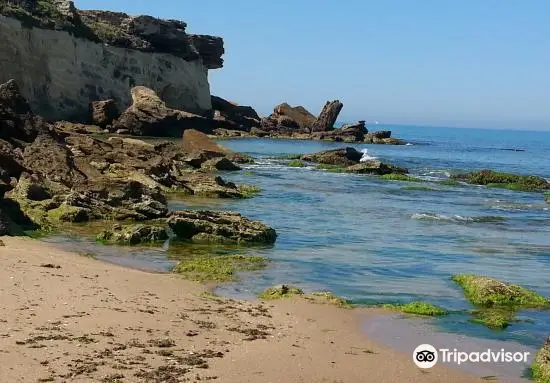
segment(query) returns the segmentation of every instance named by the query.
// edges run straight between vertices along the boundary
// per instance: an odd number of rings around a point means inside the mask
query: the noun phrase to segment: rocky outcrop
[[[182,142],[183,148],[186,152],[191,153],[204,152],[202,151],[217,153],[221,156],[225,156],[229,151],[219,145],[205,134],[194,129],[189,129],[184,132]]]
[[[392,131],[376,131],[376,132],[365,134],[364,138],[364,142],[370,144],[378,144],[399,145],[403,145],[407,143],[403,140],[391,137]]]
[[[300,160],[310,162],[321,164],[320,168],[323,169],[328,165],[328,170],[348,173],[377,175],[396,174],[407,174],[408,170],[391,164],[387,164],[377,160],[362,160],[363,154],[352,147],[330,150],[301,156]]]
[[[311,128],[311,132],[325,132],[334,129],[334,125],[336,122],[339,114],[343,108],[343,104],[338,100],[333,101],[328,101],[323,108],[320,114],[313,124]]]
[[[338,142],[360,142],[364,140],[365,136],[368,132],[365,126],[365,121],[360,121],[356,124],[346,125],[338,129],[334,129],[324,132],[316,132],[311,134],[312,138],[322,140],[328,140]]]
[[[119,112],[114,100],[110,99],[111,100],[97,101],[93,101],[90,105],[90,124],[105,128],[108,126],[112,125],[113,121],[119,116]]]
[[[78,11],[69,0],[49,0],[35,1],[11,0],[0,2],[0,63],[0,83],[13,78],[19,83],[23,94],[29,101],[33,109],[48,120],[70,120],[87,121],[90,101],[114,99],[120,108],[127,108],[131,102],[128,90],[137,85],[147,86],[156,91],[169,107],[199,114],[207,113],[212,109],[207,74],[208,70],[222,67],[224,50],[222,38],[204,35],[190,35],[186,33],[186,23],[179,21],[158,19],[148,16],[131,16],[121,13],[98,11]]]
[[[181,137],[183,133],[186,129],[197,129],[204,132],[211,133],[216,128],[214,120],[194,114],[174,109],[168,107],[154,91],[148,88],[141,86],[132,88],[131,92],[133,103],[129,108],[124,111],[121,115],[114,123],[112,129],[115,131],[123,129],[134,135],[144,136],[165,137]]]
[[[171,214],[167,221],[170,227],[178,239],[202,243],[259,243],[270,244],[275,242],[277,235],[275,230],[257,221],[252,221],[244,217],[237,213],[229,212],[191,211],[175,212]]]
[[[214,118],[224,121],[235,123],[235,127],[231,130],[239,130],[250,131],[251,128],[260,126],[260,118],[255,110],[249,106],[243,106],[237,105],[217,96],[212,96],[212,107],[215,113]]]
[[[152,144],[137,139],[112,137],[106,140],[75,132],[71,129],[60,130],[33,115],[17,90],[17,83],[0,86],[0,134],[0,210],[2,214],[2,230],[6,230],[6,222],[12,222],[18,225],[33,223],[45,228],[56,227],[65,222],[83,222],[102,219],[125,220],[129,219],[139,221],[166,217],[168,212],[166,194],[173,192],[184,194],[214,197],[242,198],[248,196],[248,192],[204,169],[220,169],[228,166],[224,156],[215,152],[215,157],[207,157],[197,162],[196,155],[186,152],[182,145],[166,142]],[[213,158],[220,160],[207,162]]]

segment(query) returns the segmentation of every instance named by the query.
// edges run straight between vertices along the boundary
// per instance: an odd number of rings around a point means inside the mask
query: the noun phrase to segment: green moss
[[[292,297],[297,296],[301,296],[305,293],[300,289],[294,286],[288,285],[281,285],[279,286],[272,287],[263,291],[259,296],[261,299],[268,300],[273,300]]]
[[[255,174],[251,171],[247,171],[243,173],[243,175],[249,177],[249,176],[253,176]]]
[[[464,289],[465,295],[470,302],[475,305],[484,307],[503,306],[522,308],[541,308],[550,306],[550,301],[546,298],[533,291],[524,288],[518,285],[510,284],[483,276],[469,275],[456,275],[451,278]]]
[[[465,181],[470,184],[482,185],[486,185],[489,187],[496,187],[519,191],[537,191],[550,189],[550,184],[544,178],[536,176],[527,176],[501,172],[497,172],[490,170],[484,170],[480,171],[456,175],[452,179]]]
[[[128,245],[132,246],[137,245],[142,245],[146,244],[152,246],[160,246],[168,239],[168,235],[166,231],[165,227],[161,226],[141,224],[133,224],[122,226],[117,224],[110,230],[104,230],[96,236],[96,240],[101,243],[108,244]]]
[[[244,198],[251,198],[255,196],[260,193],[261,193],[262,189],[260,187],[253,185],[249,185],[243,184],[238,187],[239,192],[241,193],[241,197]]]
[[[288,166],[293,167],[302,168],[300,167],[305,167],[305,163],[303,161],[296,159],[297,160],[293,160],[288,163]]]
[[[439,184],[449,186],[459,186],[462,184],[458,181],[453,179],[449,179],[441,181],[440,180]]]
[[[471,321],[474,323],[482,324],[492,329],[498,330],[502,330],[506,328],[514,320],[516,312],[512,309],[505,307],[495,307],[493,308],[484,309],[473,312],[473,318]]]
[[[545,193],[544,197],[546,202],[549,203],[550,203],[550,192],[546,192],[548,193]]]
[[[442,308],[426,302],[419,301],[416,301],[405,304],[385,304],[381,306],[387,309],[399,311],[404,313],[417,315],[428,316],[441,316],[446,315],[449,313]]]
[[[311,295],[315,301],[321,300],[322,301],[339,307],[346,308],[351,308],[352,306],[351,302],[344,298],[335,295],[329,291],[319,291],[317,292],[313,292]]]
[[[88,220],[88,216],[85,210],[81,208],[72,206],[62,205],[58,208],[47,211],[47,216],[49,221],[54,223],[61,222],[84,222]]]
[[[417,182],[423,182],[423,180],[404,174],[394,173],[389,173],[391,174],[386,174],[381,176],[380,178],[386,180],[398,181]]]
[[[325,171],[336,173],[342,173],[346,172],[346,168],[345,167],[340,165],[322,164],[318,164],[315,168],[316,170],[320,170]]]
[[[533,378],[535,382],[540,383],[550,383],[550,340],[547,340],[546,342],[536,355],[532,363],[531,368]]]
[[[304,155],[300,154],[286,154],[288,155],[284,155],[275,157],[275,159],[288,160],[299,160]]]
[[[223,282],[233,281],[237,279],[237,273],[243,271],[251,271],[263,269],[267,266],[268,262],[267,258],[256,256],[230,255],[223,255],[221,256],[195,256],[182,259],[173,269],[174,272],[183,276],[187,279],[204,282],[210,281]]]

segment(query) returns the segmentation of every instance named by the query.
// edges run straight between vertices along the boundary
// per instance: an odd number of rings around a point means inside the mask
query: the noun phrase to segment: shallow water
[[[360,150],[368,148],[368,154],[410,169],[411,174],[427,180],[424,184],[380,180],[374,177],[316,171],[312,167],[290,168],[285,165],[288,161],[272,159],[281,155],[313,152],[343,146],[343,144],[303,141],[244,139],[221,141],[229,148],[250,154],[258,159],[256,164],[246,166],[246,171],[222,175],[233,182],[259,185],[264,191],[255,198],[244,200],[201,200],[171,201],[171,209],[235,210],[253,219],[258,219],[275,228],[280,236],[273,247],[247,249],[220,249],[267,256],[274,261],[267,270],[246,275],[241,281],[219,287],[219,293],[246,298],[254,296],[266,287],[281,283],[297,284],[307,290],[328,289],[357,303],[404,302],[412,300],[425,300],[452,310],[465,310],[470,308],[461,291],[449,278],[455,273],[478,273],[521,284],[550,297],[550,275],[547,268],[550,264],[550,207],[539,193],[527,193],[465,185],[447,186],[432,182],[445,179],[453,172],[485,168],[550,177],[547,154],[550,149],[550,133],[385,126],[393,131],[395,136],[407,139],[412,146],[352,145]],[[545,312],[521,312],[519,321],[500,333],[469,322],[466,314],[453,314],[434,322],[439,330],[488,339],[512,341],[537,348],[550,332],[550,314]],[[194,250],[188,247],[166,250],[121,249],[114,252],[111,247],[104,247],[99,258],[157,271],[167,271],[174,263],[176,258]],[[80,239],[79,246],[99,247]],[[431,190],[418,189],[427,185]],[[65,243],[66,239],[53,239]]]

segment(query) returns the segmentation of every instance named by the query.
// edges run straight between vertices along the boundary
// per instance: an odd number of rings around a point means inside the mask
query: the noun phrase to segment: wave
[[[412,146],[415,144],[410,143],[406,143],[405,146]]]
[[[371,160],[376,160],[377,158],[377,157],[369,155],[368,153],[368,149],[363,149],[362,152],[363,154],[361,160],[360,158],[360,162],[365,162]]]
[[[460,223],[500,223],[505,222],[505,218],[500,216],[471,216],[449,215],[426,213],[416,213],[411,216],[411,219],[419,220],[432,221],[438,221]]]

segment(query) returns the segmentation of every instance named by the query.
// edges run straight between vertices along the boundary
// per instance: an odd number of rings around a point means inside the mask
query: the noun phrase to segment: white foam
[[[411,143],[406,143],[405,147],[406,146],[413,146],[413,144]]]
[[[360,158],[360,162],[365,162],[371,160],[375,160],[378,158],[373,156],[372,156],[368,154],[368,149],[363,149],[362,152],[363,154],[361,160]]]

